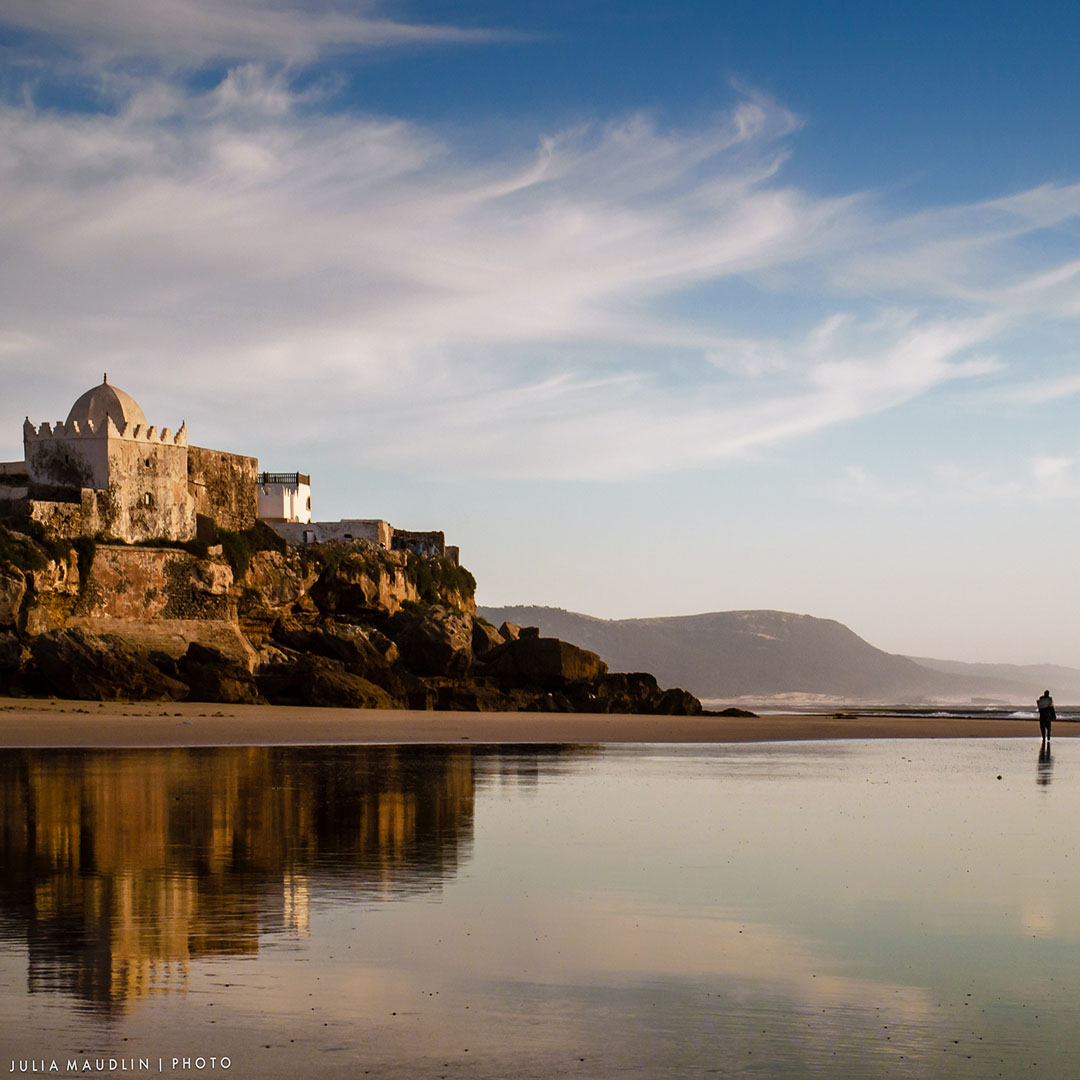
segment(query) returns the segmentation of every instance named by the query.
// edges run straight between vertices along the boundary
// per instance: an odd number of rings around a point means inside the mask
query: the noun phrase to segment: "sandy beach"
[[[706,743],[840,739],[1013,737],[1039,739],[1035,720],[991,718],[916,718],[905,716],[806,714],[771,715],[755,718],[642,716],[632,715],[444,712],[297,708],[196,703],[124,703],[0,698],[0,747],[138,747],[427,743],[431,744],[474,743],[584,744],[603,743]],[[1054,734],[1069,737],[1080,733],[1077,724],[1061,723]]]

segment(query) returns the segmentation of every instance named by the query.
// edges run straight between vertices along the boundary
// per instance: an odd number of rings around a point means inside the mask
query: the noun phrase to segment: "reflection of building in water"
[[[12,751],[0,756],[0,918],[21,923],[29,951],[29,990],[61,990],[108,1007],[120,1007],[151,994],[185,987],[191,961],[203,956],[254,953],[264,931],[308,932],[311,895],[327,884],[363,900],[437,888],[456,872],[460,852],[471,843],[474,791],[471,751],[381,747],[318,749],[258,748],[142,751]]]
[[[300,934],[308,934],[310,930],[310,881],[306,875],[297,873],[287,873],[284,879],[282,896],[284,921],[286,928]]]

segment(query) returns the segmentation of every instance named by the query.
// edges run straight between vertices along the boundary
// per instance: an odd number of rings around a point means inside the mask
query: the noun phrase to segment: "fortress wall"
[[[195,516],[194,501],[188,489],[188,447],[171,442],[141,441],[110,439],[108,443],[108,465],[109,481],[107,497],[98,499],[104,534],[130,542],[158,539],[185,540],[195,537]]]
[[[72,539],[82,536],[93,536],[104,531],[104,524],[98,503],[99,494],[107,503],[107,492],[97,492],[91,489],[82,489],[75,497],[62,499],[29,498],[26,502],[28,519],[39,523],[57,536]]]
[[[77,492],[84,488],[103,490],[108,487],[109,477],[108,439],[106,433],[68,436],[63,429],[63,425],[58,423],[54,435],[48,423],[41,426],[42,435],[32,434],[24,429],[25,462],[30,486],[45,498],[52,492]]]
[[[170,548],[128,547],[98,544],[88,580],[74,614],[86,618],[116,620],[142,624],[151,620],[225,620],[230,616],[227,592],[234,579],[228,563],[199,559],[184,551]]]
[[[318,542],[363,540],[389,551],[394,531],[387,521],[376,519],[346,519],[335,522],[287,522],[267,521],[266,523],[288,542],[299,546],[305,542]]]
[[[233,531],[240,531],[252,527],[257,517],[257,492],[258,462],[256,458],[193,446],[187,447],[187,488],[193,500],[195,514],[212,519],[218,527]]]
[[[445,534],[441,531],[417,531],[403,530],[394,528],[392,536],[392,550],[402,550],[425,557],[438,556],[446,556]]]

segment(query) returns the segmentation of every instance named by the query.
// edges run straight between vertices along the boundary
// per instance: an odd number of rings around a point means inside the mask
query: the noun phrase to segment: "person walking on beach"
[[[1037,700],[1039,715],[1040,730],[1043,742],[1048,744],[1051,736],[1051,723],[1056,717],[1055,707],[1048,688]]]

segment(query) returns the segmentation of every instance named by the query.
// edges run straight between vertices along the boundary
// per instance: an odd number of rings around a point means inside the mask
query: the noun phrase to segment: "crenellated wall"
[[[108,486],[108,431],[81,430],[77,424],[72,424],[70,429],[60,421],[54,426],[44,422],[38,429],[28,420],[24,424],[24,441],[25,457],[31,493],[47,498],[51,495],[72,494],[84,488],[103,490]]]
[[[119,428],[110,415],[103,424],[45,423],[36,428],[27,418],[23,430],[31,517],[63,536],[100,534],[132,543],[152,539],[187,540],[195,535],[195,502],[187,488],[188,448],[186,425],[175,432],[152,425],[126,424]]]

